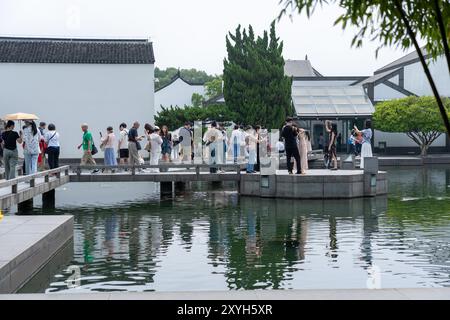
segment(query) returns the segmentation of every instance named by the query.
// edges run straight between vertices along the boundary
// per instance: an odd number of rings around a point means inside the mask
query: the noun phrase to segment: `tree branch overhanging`
[[[447,65],[449,70],[449,77],[450,75],[450,50],[447,38],[446,30],[445,29],[444,22],[442,14],[439,3],[441,1],[437,0],[434,0],[434,8],[439,29],[443,42],[444,53],[447,61]]]
[[[450,138],[450,124],[448,116],[442,100],[430,71],[420,47],[417,41],[415,32],[412,29],[407,17],[406,13],[403,8],[400,0],[393,0],[398,13],[406,28],[409,36],[417,52],[427,78],[429,82],[438,105],[447,133]]]

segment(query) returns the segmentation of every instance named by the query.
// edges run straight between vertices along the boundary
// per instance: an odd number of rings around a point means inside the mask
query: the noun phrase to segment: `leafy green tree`
[[[448,115],[429,68],[424,55],[417,40],[421,39],[426,45],[426,52],[436,59],[439,55],[444,54],[447,61],[450,77],[450,51],[449,47],[450,37],[450,0],[431,0],[427,1],[421,0],[280,0],[280,4],[284,4],[278,19],[286,14],[289,10],[304,13],[309,17],[318,5],[331,4],[337,4],[345,11],[336,19],[335,24],[340,24],[344,30],[350,25],[359,29],[352,42],[353,46],[362,46],[364,38],[376,39],[381,42],[380,48],[386,46],[397,46],[405,50],[414,47],[418,54],[421,63],[431,88],[446,129],[450,137],[450,124]]]
[[[435,140],[445,131],[445,127],[440,120],[440,115],[436,101],[433,97],[408,97],[404,98],[388,101],[377,104],[375,113],[373,114],[374,126],[377,129],[386,132],[403,132],[419,146],[423,156],[427,154],[428,149]],[[444,98],[443,101],[447,114],[450,114],[450,98]]]
[[[270,34],[266,30],[262,37],[255,37],[252,26],[241,32],[241,26],[237,27],[235,34],[230,33],[226,38],[226,44],[228,56],[224,61],[224,72],[223,76],[224,82],[223,92],[227,106],[238,115],[237,122],[243,122],[247,124],[259,124],[271,128],[277,128],[281,127],[286,116],[294,113],[291,97],[291,91],[292,79],[284,75],[284,60],[282,55],[283,45],[276,36],[275,29],[275,23],[271,24]]]
[[[155,117],[155,124],[158,126],[167,125],[170,130],[175,130],[183,126],[186,121],[198,121],[215,120],[220,122],[225,121],[230,121],[236,118],[238,116],[225,105],[221,104],[219,105],[210,105],[206,107],[196,106],[186,106],[183,108],[177,107],[162,107],[162,109]]]
[[[193,93],[191,98],[192,106],[197,107],[201,107],[203,104],[205,100],[205,99],[202,95],[197,93]]]
[[[223,81],[222,76],[218,76],[212,80],[205,83],[205,88],[206,90],[205,94],[208,99],[210,99],[218,96],[222,94],[223,92]]]

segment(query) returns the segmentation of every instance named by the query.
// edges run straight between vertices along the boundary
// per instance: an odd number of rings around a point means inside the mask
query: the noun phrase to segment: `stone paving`
[[[52,256],[60,250],[66,242],[73,238],[73,216],[3,216],[0,220],[0,293],[10,293],[15,292],[22,286],[41,268],[49,261]]]

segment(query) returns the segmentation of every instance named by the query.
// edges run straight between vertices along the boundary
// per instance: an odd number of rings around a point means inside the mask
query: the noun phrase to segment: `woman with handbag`
[[[41,152],[40,143],[41,139],[41,135],[34,121],[25,121],[24,138],[24,155],[26,171],[27,175],[33,174],[37,172],[37,167],[38,157]]]
[[[45,152],[48,156],[48,160],[49,168],[51,169],[58,168],[59,166],[60,145],[59,138],[59,134],[60,133],[56,132],[56,128],[54,124],[49,124],[48,126],[48,130],[44,135],[44,141],[47,146],[45,150]]]
[[[115,135],[111,126],[110,125],[107,129],[107,133],[106,137],[102,137],[101,139],[101,143],[100,147],[104,152],[104,159],[105,165],[110,166],[116,166],[117,164],[117,159],[116,159],[114,146],[116,145],[116,140]]]

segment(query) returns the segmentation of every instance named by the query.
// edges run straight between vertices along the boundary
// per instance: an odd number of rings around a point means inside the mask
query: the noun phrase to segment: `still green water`
[[[160,199],[158,185],[153,183],[127,183],[71,184],[57,190],[54,214],[72,214],[75,220],[73,259],[38,286],[24,287],[23,292],[145,291],[229,290],[248,289],[363,288],[372,286],[385,288],[398,287],[450,287],[450,167],[429,167],[423,168],[389,169],[389,196],[366,199],[315,201],[301,201],[239,197],[233,185],[218,188],[207,184],[196,185],[193,191],[178,192],[174,199]],[[77,266],[80,270],[80,287],[68,288],[67,281],[74,270],[68,266]],[[34,211],[43,213],[36,201]]]

